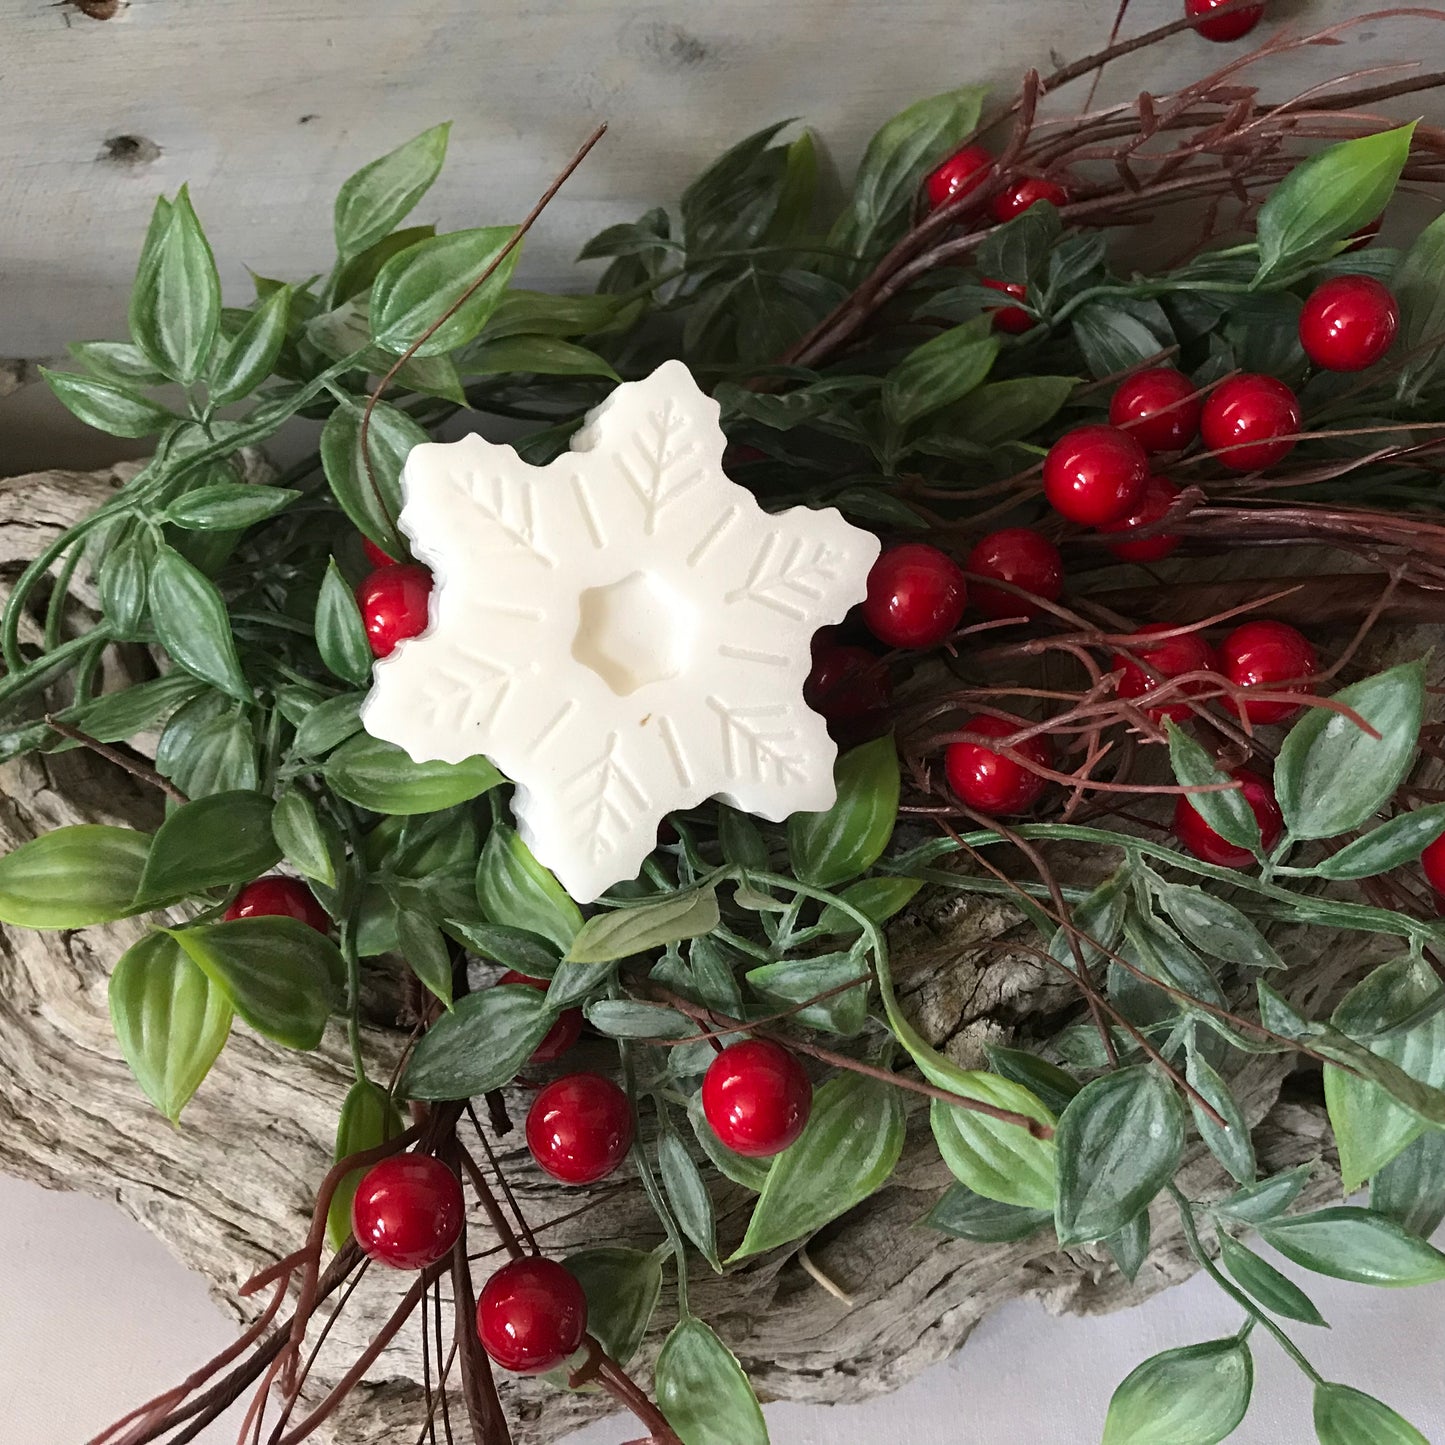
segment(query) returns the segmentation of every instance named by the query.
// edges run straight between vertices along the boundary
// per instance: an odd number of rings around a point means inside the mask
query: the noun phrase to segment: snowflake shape
[[[567,453],[541,468],[478,436],[414,447],[404,465],[400,527],[435,576],[428,629],[377,663],[362,718],[370,734],[401,746],[416,762],[486,756],[517,785],[513,808],[524,840],[578,901],[592,901],[611,885],[636,877],[664,814],[714,798],[773,820],[832,805],[835,749],[823,721],[802,702],[812,635],[861,600],[880,542],[830,509],[796,508],[771,516],[723,473],[718,404],[701,392],[684,364],[670,360],[642,381],[622,384],[589,415]]]

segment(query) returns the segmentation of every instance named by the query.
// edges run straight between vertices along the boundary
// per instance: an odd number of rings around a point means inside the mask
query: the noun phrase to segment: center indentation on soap
[[[687,659],[695,629],[694,609],[678,592],[654,575],[640,570],[612,583],[587,589],[581,593],[579,623],[571,650],[574,658],[597,674],[616,695],[626,696],[648,684],[673,678],[681,671]]]

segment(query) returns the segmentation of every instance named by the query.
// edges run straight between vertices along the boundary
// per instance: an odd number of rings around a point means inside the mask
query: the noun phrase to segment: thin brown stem
[[[161,791],[173,802],[184,805],[189,800],[172,782],[131,752],[102,742],[52,713],[46,715],[46,724],[58,734],[77,743],[141,781]]]

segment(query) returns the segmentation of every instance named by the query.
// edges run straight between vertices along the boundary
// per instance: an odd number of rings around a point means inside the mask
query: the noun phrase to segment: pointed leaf
[[[652,951],[671,943],[707,934],[717,927],[720,920],[715,888],[706,887],[672,894],[660,900],[596,915],[583,924],[568,948],[565,960],[576,963],[606,962]]]
[[[174,549],[163,544],[158,548],[149,579],[150,611],[159,641],[175,661],[201,680],[245,703],[254,697],[238,658],[226,606],[214,584]]]
[[[1219,1234],[1220,1259],[1231,1276],[1254,1300],[1275,1314],[1310,1325],[1325,1326],[1326,1322],[1308,1296],[1292,1281],[1272,1265],[1221,1230]]]
[[[1233,1432],[1247,1411],[1253,1385],[1253,1362],[1246,1343],[1232,1338],[1162,1352],[1141,1364],[1119,1385],[1110,1403],[1101,1445],[1217,1445]]]
[[[399,747],[362,733],[341,746],[327,760],[324,771],[327,784],[342,798],[375,812],[396,815],[409,815],[441,811],[478,796],[504,781],[493,765],[480,755],[457,765],[440,762],[414,763]]]
[[[1406,1287],[1445,1279],[1445,1254],[1405,1231],[1396,1223],[1361,1207],[1343,1206],[1261,1224],[1259,1232],[1268,1244],[1292,1261],[1315,1272],[1358,1283],[1389,1287]]]
[[[292,287],[283,285],[259,302],[243,327],[230,341],[216,363],[210,383],[210,402],[216,406],[228,405],[251,393],[271,374],[286,338]]]
[[[794,813],[788,824],[789,853],[797,875],[802,881],[829,888],[858,876],[879,859],[891,837],[897,816],[900,782],[896,747],[889,735],[842,754],[835,767],[837,800],[825,813]]]
[[[736,1358],[708,1326],[693,1316],[680,1321],[667,1338],[658,1356],[655,1372],[657,1401],[666,1419],[685,1445],[769,1445],[769,1436],[754,1391]]]
[[[334,227],[337,250],[343,257],[352,256],[379,242],[410,212],[437,177],[445,158],[450,122],[433,127],[357,171],[342,184],[334,206]]]
[[[428,1100],[464,1099],[478,1096],[509,1083],[544,1037],[556,1018],[541,993],[526,984],[497,985],[464,997],[420,1039],[397,1086],[400,1097]]]
[[[78,928],[123,918],[137,911],[133,902],[151,844],[150,834],[120,827],[87,824],[53,829],[0,858],[0,922],[33,929]]]
[[[248,881],[269,870],[282,856],[271,830],[272,799],[256,792],[234,791],[213,794],[183,805],[171,812],[155,835],[137,892],[137,906],[154,907],[166,901],[191,896],[208,888]]]
[[[504,824],[492,828],[482,851],[476,874],[477,896],[488,921],[540,935],[565,952],[583,928],[581,911],[549,871],[540,865],[518,833]]]
[[[1313,1405],[1313,1420],[1319,1445],[1430,1445],[1425,1436],[1396,1412],[1376,1399],[1350,1387],[1338,1384],[1322,1383],[1316,1387]]]
[[[131,333],[138,347],[157,368],[176,381],[187,385],[198,379],[209,358],[217,337],[221,303],[219,279],[213,255],[190,201],[187,188],[182,186],[153,245],[148,238],[132,289],[129,313]]]
[[[373,657],[359,609],[354,596],[332,558],[329,562],[318,596],[315,623],[317,647],[326,666],[335,676],[358,687],[363,686],[370,680]]]

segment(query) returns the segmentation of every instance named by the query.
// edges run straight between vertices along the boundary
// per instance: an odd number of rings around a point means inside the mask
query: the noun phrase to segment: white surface
[[[8,1246],[0,1262],[0,1439],[7,1445],[78,1445],[101,1426],[174,1381],[234,1337],[197,1278],[180,1268],[150,1236],[107,1204],[78,1196],[53,1194],[0,1176],[0,1217],[6,1221]],[[846,1408],[775,1405],[766,1409],[775,1445],[1096,1445],[1112,1388],[1143,1358],[1159,1350],[1224,1335],[1238,1327],[1238,1310],[1206,1281],[1198,1278],[1130,1312],[1101,1319],[1050,1318],[1036,1304],[1011,1305],[984,1322],[961,1352],[893,1396]],[[1323,1281],[1283,1263],[1335,1326],[1331,1332],[1290,1325],[1294,1337],[1325,1375],[1369,1391],[1401,1411],[1437,1445],[1445,1445],[1445,1402],[1440,1363],[1445,1354],[1445,1284],[1398,1292]],[[1307,1383],[1274,1345],[1255,1332],[1256,1383],[1252,1411],[1229,1445],[1311,1445]],[[638,1437],[637,1423],[618,1416],[576,1434],[569,1445],[618,1445]],[[209,1430],[203,1445],[232,1445],[236,1425]]]
[[[835,749],[822,718],[802,702],[813,634],[862,600],[880,541],[830,508],[765,514],[752,494],[725,476],[718,403],[701,392],[684,363],[669,360],[644,380],[620,385],[592,412],[568,451],[540,469],[479,436],[413,447],[404,468],[401,527],[436,577],[428,629],[378,663],[362,716],[368,732],[403,747],[415,761],[459,762],[484,753],[518,786],[512,807],[524,840],[578,902],[591,902],[612,885],[636,877],[665,815],[714,797],[772,820],[832,806]]]

